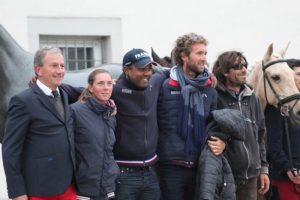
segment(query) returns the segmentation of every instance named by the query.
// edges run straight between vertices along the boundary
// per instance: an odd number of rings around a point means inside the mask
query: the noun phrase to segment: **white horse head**
[[[299,91],[295,83],[294,78],[294,72],[287,64],[284,59],[289,43],[284,50],[280,50],[278,54],[273,52],[273,44],[270,44],[268,48],[262,61],[257,63],[251,72],[248,77],[248,82],[253,88],[256,94],[259,98],[263,108],[264,109],[268,103],[277,107],[282,106],[281,104],[283,103],[288,109],[290,117],[296,122],[300,124],[300,103],[297,99],[293,99],[288,102],[281,102],[288,97],[294,97],[299,95]]]

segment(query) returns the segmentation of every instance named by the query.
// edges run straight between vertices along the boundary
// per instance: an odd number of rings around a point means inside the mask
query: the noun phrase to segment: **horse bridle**
[[[289,96],[282,99],[280,97],[276,92],[270,80],[265,71],[267,68],[275,64],[284,62],[288,62],[290,60],[288,59],[282,59],[278,60],[270,62],[266,65],[265,66],[263,60],[262,62],[262,66],[264,81],[264,85],[265,97],[267,101],[268,105],[269,104],[268,97],[267,99],[266,81],[268,82],[269,86],[271,89],[273,93],[278,101],[278,106],[279,108],[285,105],[289,102],[295,100],[297,100],[293,106],[292,106],[291,110],[292,110],[296,103],[300,98],[300,93],[297,93]]]
[[[289,161],[294,165],[293,159],[292,156],[290,139],[289,130],[288,124],[287,113],[292,111],[296,103],[299,101],[300,97],[300,93],[297,93],[289,96],[282,99],[280,97],[276,92],[270,80],[265,71],[267,68],[275,64],[289,61],[289,59],[282,59],[278,60],[270,62],[266,65],[265,66],[263,60],[262,62],[262,66],[264,81],[265,98],[266,98],[268,104],[269,104],[268,97],[267,99],[266,85],[266,81],[267,81],[273,93],[278,101],[278,106],[280,110],[283,107],[287,107],[284,109],[287,109],[287,112],[282,112],[280,113],[283,115],[284,119],[284,125],[286,136],[287,141],[288,153]],[[293,166],[293,169],[291,169],[292,173],[295,177],[300,175],[300,173],[299,169],[298,169]],[[296,100],[296,101],[290,110],[286,104],[291,101],[294,101],[292,100]]]

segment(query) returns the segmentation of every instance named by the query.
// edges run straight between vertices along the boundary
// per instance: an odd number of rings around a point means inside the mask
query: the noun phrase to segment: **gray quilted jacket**
[[[200,156],[198,164],[197,182],[196,197],[197,200],[216,200],[220,199],[225,200],[232,200],[236,199],[235,194],[236,189],[234,179],[231,168],[226,158],[223,154],[216,156],[211,152],[207,144],[205,144]],[[244,140],[245,136],[246,128],[246,123],[245,119],[240,111],[231,109],[222,109],[220,110],[216,110],[212,112],[214,120],[207,126],[208,140],[210,136],[216,136],[221,138],[222,140],[226,141],[230,139]]]

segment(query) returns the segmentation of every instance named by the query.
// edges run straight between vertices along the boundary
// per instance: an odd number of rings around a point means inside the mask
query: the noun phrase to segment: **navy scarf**
[[[181,87],[181,92],[179,113],[178,122],[178,132],[185,142],[185,151],[186,155],[193,155],[198,154],[205,136],[205,127],[204,108],[203,99],[200,92],[200,88],[205,86],[209,77],[210,76],[206,68],[203,73],[199,74],[196,78],[191,79],[185,76],[181,66],[175,66],[175,70],[178,81]]]
[[[114,129],[115,128],[114,121],[114,117],[113,119],[112,114],[114,111],[115,107],[112,105],[111,105],[109,101],[105,104],[103,104],[96,100],[95,98],[91,97],[86,100],[86,102],[87,106],[94,112],[98,115],[102,116],[105,123],[110,127]]]

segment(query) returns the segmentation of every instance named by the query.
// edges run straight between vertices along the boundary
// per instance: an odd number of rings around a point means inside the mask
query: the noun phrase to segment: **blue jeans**
[[[162,194],[162,199],[165,200],[193,200],[195,197],[195,189],[197,172],[196,168],[190,168],[174,165],[161,165],[159,166],[160,174],[160,183]]]
[[[160,200],[160,190],[157,176],[155,168],[153,167],[139,168],[141,167],[130,168],[126,168],[120,167],[120,175],[118,179],[117,178],[115,197],[116,200]]]

